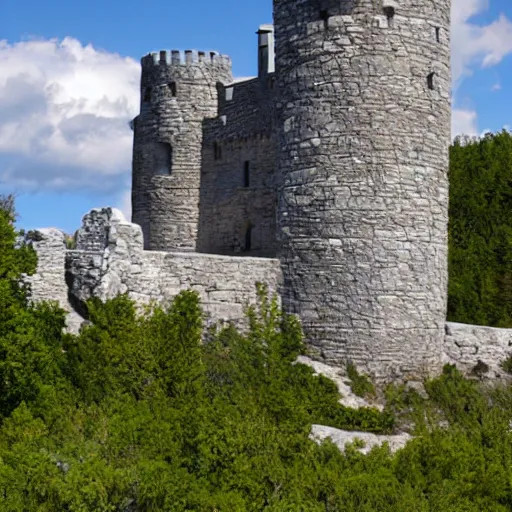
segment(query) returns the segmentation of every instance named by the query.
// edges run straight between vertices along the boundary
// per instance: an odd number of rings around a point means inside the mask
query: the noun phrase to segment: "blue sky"
[[[249,2],[237,0],[197,1],[127,0],[0,0],[0,192],[16,192],[20,226],[26,228],[56,226],[72,233],[79,225],[82,215],[92,207],[110,205],[129,210],[131,135],[126,122],[137,113],[138,102],[139,58],[147,52],[170,48],[215,50],[232,55],[235,76],[253,75],[256,68],[256,30],[259,24],[271,22],[272,0]],[[453,0],[454,133],[480,134],[485,130],[496,130],[512,125],[512,10],[511,0]]]

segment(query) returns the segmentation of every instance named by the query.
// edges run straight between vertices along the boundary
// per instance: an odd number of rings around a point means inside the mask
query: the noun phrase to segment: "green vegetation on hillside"
[[[496,134],[489,134],[478,140],[457,140],[451,149],[450,157],[449,266],[449,303],[448,318],[452,321],[502,327],[512,327],[512,135],[506,131]]]
[[[144,512],[148,511],[249,512],[512,512],[512,388],[504,386],[489,387],[464,379],[454,367],[446,367],[442,376],[426,383],[427,399],[400,386],[387,389],[388,408],[382,413],[374,409],[351,410],[340,405],[335,384],[294,361],[303,350],[301,327],[296,320],[283,314],[261,288],[259,307],[248,311],[249,329],[243,334],[231,326],[204,334],[198,296],[191,292],[181,293],[168,308],[153,307],[141,314],[124,295],[105,304],[92,300],[88,305],[89,325],[77,336],[63,334],[64,314],[55,304],[30,305],[19,283],[21,275],[33,272],[37,259],[30,247],[17,245],[10,202],[0,203],[0,511],[12,512]],[[507,301],[508,244],[507,178],[511,143],[509,134],[499,134],[477,143],[453,146],[451,171],[450,308],[451,319],[507,324],[510,317]],[[393,456],[385,445],[364,456],[353,447],[342,453],[329,442],[318,445],[309,438],[313,422],[345,429],[387,433],[404,424],[414,424],[415,439]],[[361,395],[375,393],[371,383],[351,368],[354,388]],[[472,196],[469,205],[464,205],[463,197]],[[486,186],[483,175],[495,184]],[[481,154],[480,165],[472,162]]]

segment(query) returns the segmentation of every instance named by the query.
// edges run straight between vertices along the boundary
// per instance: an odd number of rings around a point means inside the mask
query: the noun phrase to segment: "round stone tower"
[[[446,314],[447,280],[448,152],[450,140],[450,0],[273,0],[276,38],[276,72],[280,98],[278,109],[278,135],[280,139],[278,220],[284,278],[283,301],[286,310],[300,314],[308,340],[326,360],[340,364],[349,360],[378,379],[419,376],[439,369]]]
[[[133,175],[132,192],[133,222],[139,224],[143,229],[145,249],[195,251],[199,214],[199,195],[203,130],[203,120],[217,116],[218,106],[218,84],[232,82],[232,68],[230,58],[213,52],[173,51],[163,51],[142,57],[141,100],[141,112],[134,122]]]

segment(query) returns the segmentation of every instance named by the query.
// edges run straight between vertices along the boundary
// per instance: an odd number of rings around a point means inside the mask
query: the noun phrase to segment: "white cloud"
[[[484,68],[494,66],[500,63],[507,55],[512,54],[512,21],[503,15],[486,25],[479,25],[472,21],[474,17],[488,10],[489,6],[489,0],[453,0],[452,7],[452,60],[454,103],[456,104],[457,91],[462,81],[472,74],[476,68]],[[458,110],[454,108],[453,119],[453,136],[462,133],[473,135],[477,132],[478,120],[474,111]],[[494,91],[501,87],[499,83],[492,87]]]
[[[10,44],[0,39],[0,183],[16,190],[61,189],[78,191],[84,188],[103,190],[123,190],[130,172],[132,134],[127,123],[138,113],[138,90],[140,67],[135,60],[87,46],[72,38],[61,40],[32,40]],[[455,101],[458,85],[476,69],[495,65],[512,52],[512,22],[503,15],[486,25],[477,25],[472,17],[487,11],[490,0],[453,0],[452,15],[452,61]],[[453,134],[465,133],[471,135],[479,134],[477,113],[471,109],[459,108],[454,100]],[[128,199],[122,200],[123,210],[128,211]]]
[[[452,114],[452,134],[456,135],[461,134],[472,136],[476,136],[478,133],[477,112],[473,110],[453,109]]]
[[[127,188],[122,194],[120,198],[116,207],[122,211],[126,219],[131,219],[132,209],[132,203],[131,190]]]
[[[51,188],[56,189],[78,189],[83,187],[105,189],[130,172],[132,135],[127,122],[137,114],[138,106],[139,64],[134,60],[86,46],[71,38],[60,40],[33,40],[11,44],[0,40],[0,164],[0,182],[25,189]]]
[[[452,66],[455,89],[463,78],[471,74],[475,66],[482,67],[489,67],[500,63],[504,57],[512,52],[512,22],[505,15],[500,15],[498,19],[486,25],[478,25],[472,21],[473,17],[488,10],[489,6],[489,0],[453,0],[452,7]]]

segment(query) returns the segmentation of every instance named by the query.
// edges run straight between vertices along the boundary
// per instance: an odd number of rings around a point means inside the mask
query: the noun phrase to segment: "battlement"
[[[164,50],[148,54],[141,59],[141,64],[143,69],[150,68],[156,66],[211,66],[232,67],[231,59],[229,56],[220,54],[214,51],[209,52],[194,50],[187,50],[183,51],[179,50]]]

